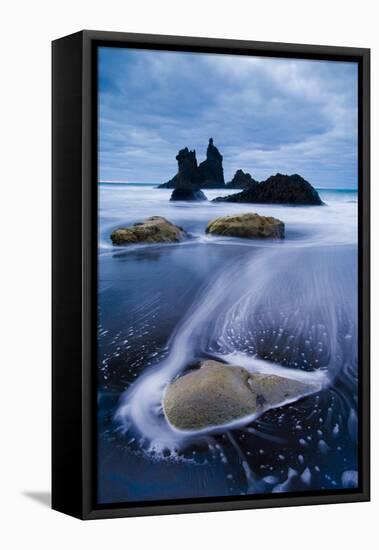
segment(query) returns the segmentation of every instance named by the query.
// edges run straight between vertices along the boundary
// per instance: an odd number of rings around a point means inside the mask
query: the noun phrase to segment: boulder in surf
[[[253,373],[238,365],[228,365],[212,360],[202,361],[200,368],[177,379],[167,387],[163,401],[164,413],[169,423],[175,428],[181,430],[198,430],[221,427],[233,423],[248,422],[268,410],[297,400],[320,390],[322,386],[315,382],[306,382],[272,374]]]

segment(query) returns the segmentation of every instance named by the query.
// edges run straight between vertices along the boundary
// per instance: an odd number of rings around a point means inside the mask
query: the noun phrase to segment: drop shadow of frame
[[[43,506],[51,508],[51,492],[49,491],[24,491],[23,490],[22,495],[32,500],[33,500]]]

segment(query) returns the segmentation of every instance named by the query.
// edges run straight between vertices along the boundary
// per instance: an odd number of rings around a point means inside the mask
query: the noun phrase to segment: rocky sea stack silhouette
[[[235,174],[232,180],[225,184],[225,187],[229,189],[243,189],[254,183],[258,183],[249,173],[245,173],[242,169],[238,169]]]
[[[206,159],[198,165],[195,150],[189,151],[187,147],[179,151],[176,158],[178,161],[178,173],[169,181],[158,186],[160,188],[165,188],[174,189],[179,187],[183,187],[183,176],[186,180],[186,185],[196,186],[203,189],[214,188],[223,188],[225,184],[222,162],[223,162],[223,157],[213,142],[213,138],[210,138],[206,153]]]
[[[223,161],[223,157],[217,148],[213,143],[213,138],[210,137],[206,153],[206,160],[200,163],[198,168],[199,182],[201,186],[206,189],[209,188],[217,188],[225,185],[224,175],[222,163]]]
[[[249,185],[242,191],[225,197],[218,197],[213,201],[220,202],[256,203],[265,204],[279,204],[302,205],[324,205],[318,193],[311,184],[298,174],[288,175],[284,175],[279,173],[260,183],[256,182]]]
[[[248,173],[240,169],[236,171],[231,181],[225,183],[223,167],[223,157],[215,145],[211,136],[208,144],[205,160],[198,165],[195,150],[190,150],[186,147],[178,152],[176,159],[178,163],[178,172],[171,180],[158,186],[160,188],[174,189],[170,200],[191,201],[208,200],[201,189],[242,189],[240,193],[214,198],[214,202],[238,202],[272,204],[313,205],[322,205],[323,203],[318,193],[311,184],[298,174],[286,175],[278,173],[261,182],[257,181]]]
[[[196,154],[194,150],[192,151],[187,148],[181,149],[176,157],[178,164],[178,172],[174,179],[175,179],[175,186],[172,194],[170,200],[185,200],[189,201],[208,200],[202,191],[201,192],[199,181],[199,169],[197,163]]]

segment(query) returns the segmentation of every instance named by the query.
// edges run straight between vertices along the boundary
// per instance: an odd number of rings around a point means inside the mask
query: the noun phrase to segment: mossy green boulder
[[[115,230],[110,235],[113,245],[123,245],[143,243],[176,243],[181,241],[188,237],[188,235],[185,230],[169,221],[163,217],[157,216],[147,218],[143,221],[127,227],[122,227]]]
[[[255,213],[243,213],[245,214],[223,216],[210,221],[206,229],[206,233],[215,235],[236,237],[252,239],[283,239],[285,235],[285,226],[282,221],[273,217],[262,216]]]
[[[164,413],[169,423],[176,429],[190,431],[223,426],[246,419],[248,421],[268,410],[296,400],[307,395],[320,391],[321,385],[315,382],[305,382],[272,374],[251,373],[242,367],[224,364],[213,360],[202,361],[200,368],[177,379],[167,387],[163,400]]]

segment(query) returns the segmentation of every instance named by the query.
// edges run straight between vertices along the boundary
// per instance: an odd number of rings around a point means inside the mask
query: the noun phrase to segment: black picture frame
[[[52,42],[52,142],[53,222],[52,361],[52,508],[81,519],[89,519],[166,514],[365,501],[370,499],[370,197],[370,50],[360,48],[274,43],[234,40],[108,32],[85,30]],[[359,438],[359,485],[358,489],[302,493],[132,503],[119,505],[96,505],[96,421],[95,408],[96,384],[97,220],[97,74],[96,51],[102,45],[180,51],[221,53],[291,58],[354,61],[358,62],[359,80],[358,174],[359,288]]]

